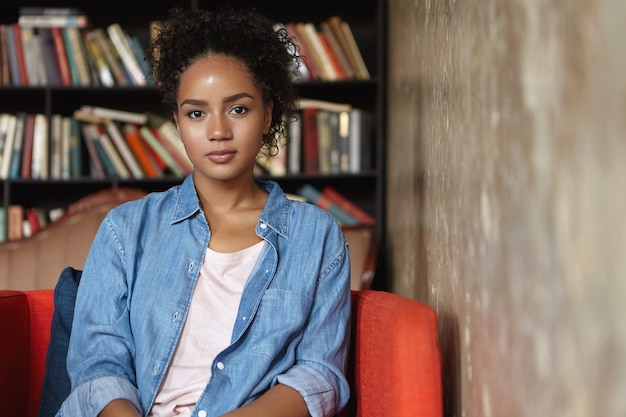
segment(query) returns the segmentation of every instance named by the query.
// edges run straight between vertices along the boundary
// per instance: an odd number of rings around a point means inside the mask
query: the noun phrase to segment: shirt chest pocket
[[[281,290],[271,289],[265,292],[253,323],[250,328],[250,338],[253,351],[273,358],[278,355],[284,355],[286,345],[298,343],[302,331],[307,321],[312,299],[300,293]]]

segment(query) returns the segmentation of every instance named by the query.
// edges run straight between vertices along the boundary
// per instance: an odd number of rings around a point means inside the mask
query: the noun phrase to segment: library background
[[[174,6],[196,9],[218,8],[219,3],[199,0],[176,1],[112,0],[50,2],[5,0],[0,25],[0,245],[28,238],[52,223],[69,205],[99,190],[122,187],[139,188],[148,192],[163,190],[182,181],[190,166],[148,74],[143,55],[149,46],[154,25]],[[297,84],[302,99],[300,118],[289,125],[288,140],[277,158],[259,162],[258,176],[275,179],[287,193],[329,209],[345,227],[364,225],[374,226],[377,252],[373,288],[384,289],[385,247],[385,67],[386,11],[384,0],[320,0],[296,5],[284,0],[269,2],[240,0],[228,3],[236,7],[253,6],[284,26],[296,39],[305,60]],[[125,9],[142,10],[137,15]]]

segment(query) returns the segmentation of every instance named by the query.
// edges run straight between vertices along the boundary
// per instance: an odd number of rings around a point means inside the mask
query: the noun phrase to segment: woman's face
[[[192,64],[181,76],[177,98],[178,113],[174,115],[187,154],[194,166],[194,175],[203,177],[207,180],[230,181],[252,176],[256,157],[262,144],[262,136],[269,131],[273,104],[264,106],[262,99],[262,92],[254,83],[249,73],[240,61],[228,57],[212,55],[201,59]]]

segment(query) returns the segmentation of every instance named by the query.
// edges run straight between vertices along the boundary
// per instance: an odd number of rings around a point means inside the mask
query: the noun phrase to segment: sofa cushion
[[[50,341],[46,358],[45,372],[39,406],[39,417],[54,416],[67,396],[69,395],[71,388],[69,377],[66,368],[66,357],[68,349],[70,332],[73,320],[76,295],[82,271],[67,266],[62,272],[54,290],[54,311],[51,326]]]

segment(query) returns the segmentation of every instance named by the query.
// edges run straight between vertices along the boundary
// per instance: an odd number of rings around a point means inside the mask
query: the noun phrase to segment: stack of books
[[[49,179],[71,179],[80,177],[135,179],[169,177],[182,178],[191,172],[191,163],[186,155],[176,127],[171,119],[149,112],[141,113],[97,106],[85,105],[75,111],[72,116],[52,115],[49,120],[44,114],[10,113],[0,114],[0,178]]]
[[[301,98],[297,118],[288,121],[284,141],[277,156],[260,160],[260,172],[273,176],[282,176],[288,174],[324,175],[341,174],[361,174],[374,169],[374,153],[375,133],[374,116],[372,112],[348,104],[315,99]]]
[[[289,22],[282,25],[298,47],[300,56],[303,64],[299,67],[302,79],[330,81],[345,80],[369,80],[371,77],[349,23],[338,16],[332,16],[317,25],[311,22]]]
[[[305,201],[327,210],[332,214],[340,225],[344,226],[367,225],[376,225],[376,219],[370,215],[334,188],[330,186],[326,186],[321,190],[310,184],[304,184],[298,191],[298,195]]]
[[[106,87],[121,86],[144,86],[152,84],[149,65],[144,58],[144,47],[136,36],[132,36],[117,23],[112,23],[105,28],[92,26],[87,15],[77,8],[33,7],[21,7],[17,22],[0,25],[0,85],[25,86],[102,86]]]

